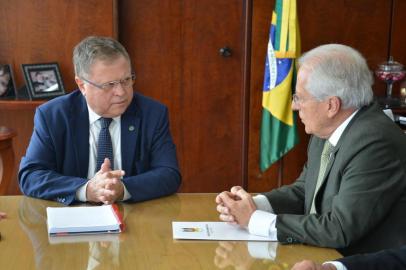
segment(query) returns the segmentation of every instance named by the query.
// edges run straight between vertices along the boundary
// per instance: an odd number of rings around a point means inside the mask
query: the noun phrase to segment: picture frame
[[[65,93],[63,82],[61,77],[58,63],[54,62],[50,63],[26,64],[22,64],[22,68],[26,84],[27,91],[31,99],[50,99],[59,96],[64,95]]]
[[[0,64],[0,99],[15,99],[16,97],[16,86],[15,82],[11,65],[7,64]]]

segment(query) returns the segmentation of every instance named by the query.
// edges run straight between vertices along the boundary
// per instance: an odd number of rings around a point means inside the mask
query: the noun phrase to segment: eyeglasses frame
[[[89,84],[104,91],[108,91],[113,89],[118,85],[120,84],[123,87],[130,87],[128,86],[124,86],[123,83],[127,81],[127,80],[131,78],[132,82],[132,84],[134,83],[136,76],[134,72],[132,72],[130,76],[120,80],[117,80],[106,82],[102,84],[98,84],[91,81],[82,77],[80,77],[80,79]]]

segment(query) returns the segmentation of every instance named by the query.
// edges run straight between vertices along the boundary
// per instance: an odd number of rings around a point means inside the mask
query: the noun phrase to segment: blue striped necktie
[[[111,135],[110,137],[109,127],[112,121],[112,118],[100,118],[99,120],[100,122],[101,128],[98,139],[97,151],[97,155],[96,172],[100,170],[101,166],[103,163],[105,158],[109,158],[109,159],[111,163],[111,169],[114,169],[113,149],[112,146]]]

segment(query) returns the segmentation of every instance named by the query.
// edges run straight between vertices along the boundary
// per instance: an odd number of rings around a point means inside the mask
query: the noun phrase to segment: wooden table
[[[302,245],[283,245],[276,243],[264,243],[276,246],[276,256],[274,260],[251,257],[247,249],[248,243],[243,241],[237,242],[203,241],[179,241],[172,239],[171,221],[218,221],[214,202],[215,194],[179,194],[151,201],[134,204],[119,204],[124,217],[127,230],[119,235],[77,236],[69,236],[62,238],[48,238],[46,223],[46,206],[63,206],[59,203],[29,198],[22,196],[0,196],[0,210],[7,213],[8,217],[0,222],[0,230],[2,238],[0,242],[0,269],[105,269],[263,269],[289,269],[296,262],[303,259],[310,259],[320,262],[340,257],[339,253],[332,249],[320,248]]]

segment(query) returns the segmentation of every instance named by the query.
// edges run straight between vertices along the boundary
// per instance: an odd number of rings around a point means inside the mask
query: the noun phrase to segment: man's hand
[[[293,270],[337,270],[335,266],[329,263],[321,265],[309,260],[305,260],[295,264],[292,269]]]
[[[222,269],[227,267],[232,266],[237,270],[242,270],[249,269],[253,263],[255,259],[250,256],[247,247],[246,243],[242,242],[238,242],[220,241],[219,245],[216,249],[216,255],[214,259],[214,262],[217,267]]]
[[[124,176],[124,170],[111,170],[111,164],[108,158],[106,158],[101,166],[101,168],[91,180],[89,180],[86,191],[87,200],[93,202],[101,202],[105,204],[109,204],[113,203],[118,200],[122,199],[124,195],[124,186],[120,179]]]
[[[247,227],[252,214],[256,210],[256,206],[252,198],[252,196],[239,186],[236,186],[231,188],[230,192],[225,191],[219,194],[216,198],[217,210],[220,214],[220,220],[225,221],[231,223],[236,223],[243,227]]]
[[[7,217],[6,213],[2,212],[0,212],[0,220],[6,218]]]

